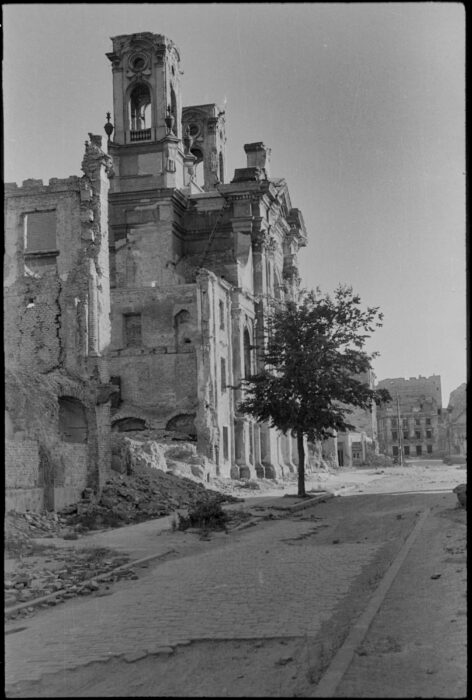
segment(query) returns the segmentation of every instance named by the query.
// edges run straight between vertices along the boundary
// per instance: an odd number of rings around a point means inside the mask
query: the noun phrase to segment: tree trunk
[[[303,432],[297,433],[298,462],[298,497],[306,497],[305,486],[305,458],[304,441],[304,437]]]

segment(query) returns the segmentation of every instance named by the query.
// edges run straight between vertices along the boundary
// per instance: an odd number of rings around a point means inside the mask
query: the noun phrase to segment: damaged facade
[[[448,455],[454,455],[467,456],[467,384],[463,383],[450,394],[445,421],[446,423],[446,446]]]
[[[173,41],[149,32],[115,37],[110,58],[113,78],[113,122],[105,125],[108,141],[107,156],[101,148],[101,137],[89,135],[83,165],[84,176],[51,181],[47,187],[37,180],[6,186],[5,343],[7,374],[7,438],[12,447],[7,482],[11,497],[50,508],[75,500],[85,486],[97,489],[110,464],[110,432],[143,429],[180,434],[196,441],[199,453],[208,459],[208,472],[236,478],[273,477],[296,469],[297,455],[295,440],[238,413],[237,406],[242,397],[241,379],[259,368],[255,349],[263,340],[265,320],[272,301],[292,297],[299,285],[297,253],[307,240],[302,214],[292,206],[285,179],[270,176],[270,150],[261,142],[245,144],[246,164],[227,182],[225,115],[215,104],[182,106],[180,56]],[[23,452],[28,447],[35,455],[31,472],[18,481]],[[28,396],[30,386],[35,386],[34,401]]]
[[[362,465],[379,452],[377,432],[377,407],[374,401],[369,411],[353,406],[349,407],[351,412],[346,416],[347,420],[354,427],[351,431],[338,432],[336,437],[324,441],[322,447],[322,453],[325,460],[338,467],[350,467]],[[365,373],[358,375],[358,379],[368,385],[371,390],[375,388],[375,374],[371,369]]]
[[[257,360],[254,348],[262,339],[267,309],[271,299],[293,294],[299,282],[296,257],[299,247],[305,244],[306,233],[300,212],[292,207],[285,180],[269,175],[270,150],[261,143],[245,144],[246,167],[237,170],[230,182],[226,182],[225,115],[213,104],[182,107],[180,56],[174,43],[162,35],[146,33],[114,37],[110,59],[113,73],[114,133],[108,147],[115,173],[110,186],[110,245],[112,337],[109,355],[110,372],[120,391],[112,421],[115,427],[140,424],[155,430],[177,430],[197,440],[199,453],[207,457],[220,475],[237,477],[274,477],[284,469],[294,469],[292,440],[237,413],[237,405],[242,396],[238,386],[245,375],[256,370]]]
[[[97,489],[110,461],[110,389],[105,354],[110,343],[107,201],[108,183],[111,161],[101,149],[99,138],[87,143],[82,166],[85,175],[62,180],[52,179],[46,187],[41,180],[26,180],[21,187],[8,183],[5,188],[4,341],[6,372],[5,415],[7,508],[56,509],[79,498],[85,487]]]

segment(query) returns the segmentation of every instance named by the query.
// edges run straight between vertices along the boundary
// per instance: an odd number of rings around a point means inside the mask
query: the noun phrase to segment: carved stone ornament
[[[108,177],[112,177],[114,173],[112,159],[101,149],[102,137],[98,135],[89,134],[90,141],[85,141],[85,151],[82,163],[82,170],[87,176],[92,177],[101,166],[104,166]]]
[[[260,251],[265,248],[269,248],[270,244],[273,239],[267,231],[260,231],[254,236],[252,242],[254,251]]]

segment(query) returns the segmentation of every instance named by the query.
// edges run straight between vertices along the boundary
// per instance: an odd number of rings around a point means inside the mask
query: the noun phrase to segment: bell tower
[[[113,51],[106,55],[112,63],[113,81],[113,139],[109,141],[109,152],[113,159],[118,178],[135,176],[141,179],[140,186],[144,184],[140,176],[154,176],[149,183],[153,187],[183,187],[182,114],[180,55],[174,43],[165,36],[146,32],[112,37]]]

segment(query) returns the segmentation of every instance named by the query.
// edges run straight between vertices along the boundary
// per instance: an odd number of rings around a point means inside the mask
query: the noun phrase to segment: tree
[[[378,307],[369,307],[362,311],[360,297],[354,293],[351,286],[339,285],[332,296],[322,293],[318,287],[315,291],[302,291],[297,301],[290,301],[275,306],[268,319],[265,331],[265,347],[259,351],[261,371],[244,379],[245,397],[237,406],[242,413],[249,414],[286,434],[288,432],[297,439],[298,459],[298,496],[305,496],[305,461],[304,438],[315,441],[335,436],[335,432],[355,429],[346,419],[354,407],[371,410],[373,402],[382,403],[391,400],[389,391],[371,389],[362,377],[371,367],[371,361],[378,353],[368,354],[364,349],[365,343],[377,327],[381,327],[383,316]]]

